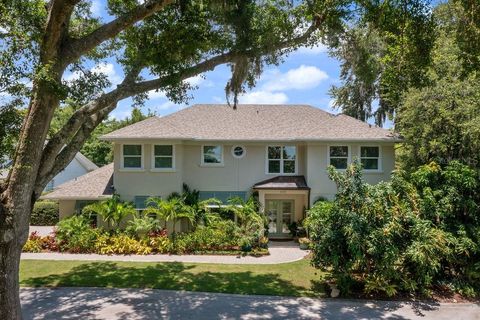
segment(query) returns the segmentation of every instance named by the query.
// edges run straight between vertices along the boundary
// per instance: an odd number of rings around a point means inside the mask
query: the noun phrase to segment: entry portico
[[[268,219],[269,235],[270,238],[285,238],[290,237],[289,225],[293,222],[297,222],[301,220],[305,217],[305,212],[308,208],[309,202],[310,189],[307,185],[304,176],[278,176],[258,183],[253,186],[253,190],[258,191],[259,201],[261,205],[261,209],[266,215]]]

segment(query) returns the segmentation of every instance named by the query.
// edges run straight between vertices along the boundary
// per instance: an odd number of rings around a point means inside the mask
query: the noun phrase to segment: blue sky
[[[339,69],[339,62],[328,55],[325,47],[321,45],[313,48],[301,48],[296,52],[287,57],[280,66],[267,66],[257,83],[256,87],[240,97],[240,103],[253,103],[308,104],[325,110],[332,111],[331,107],[332,101],[328,93],[332,84],[338,83]],[[198,88],[189,93],[194,97],[188,104],[203,103],[226,103],[224,88],[230,76],[230,67],[223,65],[201,76],[195,77],[187,80]],[[186,105],[177,105],[169,101],[162,92],[150,92],[149,99],[146,103],[144,109],[153,111],[159,115],[166,115],[186,107]],[[114,85],[122,80],[123,75],[121,67],[111,60],[104,64],[90,67],[93,69],[107,74]],[[112,118],[123,119],[129,115],[131,110],[131,100],[127,99],[120,102],[117,108],[111,114]],[[92,0],[92,11],[95,15],[100,16],[107,22],[112,19],[105,13],[105,0]],[[70,79],[76,76],[67,73],[64,78]]]

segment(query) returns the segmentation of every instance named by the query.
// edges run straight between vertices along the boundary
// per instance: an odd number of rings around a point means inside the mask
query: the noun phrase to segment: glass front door
[[[293,222],[294,212],[294,200],[266,200],[266,211],[268,219],[269,235],[275,237],[283,237],[288,236],[290,232],[288,226]]]

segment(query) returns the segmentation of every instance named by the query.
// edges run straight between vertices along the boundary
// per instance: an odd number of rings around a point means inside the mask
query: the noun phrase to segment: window
[[[202,147],[202,165],[222,165],[223,163],[223,147],[220,145],[206,145]]]
[[[142,145],[123,145],[123,168],[132,169],[141,169],[142,167]]]
[[[362,165],[365,170],[380,170],[380,148],[377,146],[361,146],[360,149],[360,160]]]
[[[267,173],[290,174],[296,174],[296,146],[267,146]]]
[[[329,165],[333,166],[337,169],[346,169],[348,164],[349,156],[349,147],[347,146],[330,146],[329,149]]]
[[[232,156],[236,158],[243,158],[245,155],[246,151],[244,147],[243,146],[239,146],[237,145],[232,147]]]
[[[164,170],[169,170],[174,169],[174,146],[172,145],[154,145],[153,152],[154,152],[153,157],[153,169]]]

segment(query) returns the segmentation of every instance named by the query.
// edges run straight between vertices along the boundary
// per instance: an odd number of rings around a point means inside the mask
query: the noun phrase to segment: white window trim
[[[234,158],[239,159],[244,158],[246,155],[247,151],[245,147],[246,146],[240,145],[233,145],[231,149],[231,153]],[[238,147],[241,147],[243,150],[243,154],[240,156],[235,155],[234,150],[234,149]]]
[[[224,146],[221,144],[203,144],[205,145],[201,145],[200,155],[201,157],[201,166],[204,167],[223,167],[224,165]],[[219,163],[205,163],[204,160],[204,147],[206,146],[217,146],[221,147],[221,162]]]
[[[365,144],[367,145],[361,144],[363,145],[358,146],[358,158],[361,163],[361,161],[362,158],[369,159],[377,159],[377,157],[362,157],[361,154],[361,147],[378,147],[379,151],[378,162],[378,169],[367,169],[363,168],[363,171],[369,173],[382,173],[383,171],[382,163],[383,163],[382,151],[382,147],[380,145],[370,144]]]
[[[144,171],[144,144],[134,143],[123,143],[120,145],[121,149],[121,167],[120,171],[126,172],[133,171],[133,172]],[[135,168],[125,167],[124,164],[124,145],[140,145],[141,147],[141,167],[139,168]]]
[[[267,145],[265,149],[265,174],[268,175],[298,175],[298,146],[289,144],[283,145],[284,144],[281,144],[277,145]],[[270,159],[273,160],[279,160],[280,162],[280,172],[278,173],[270,173],[268,169],[269,160],[268,155],[268,148],[270,147],[283,147],[294,147],[296,148],[295,161],[295,172],[293,173],[284,173],[283,158],[283,151],[282,149],[281,158],[279,159]]]
[[[152,144],[151,147],[151,167],[150,171],[155,172],[175,172],[176,170],[176,164],[175,149],[176,149],[174,144]],[[164,157],[166,158],[170,156],[155,156],[155,146],[172,146],[172,167],[170,168],[156,168],[155,165],[155,158],[158,157]]]
[[[343,144],[339,143],[340,144],[335,144],[327,145],[327,167],[331,165],[330,148],[330,147],[347,146],[348,150],[347,163],[347,168],[351,163],[352,155],[351,150],[351,146],[347,144]],[[344,171],[347,169],[339,169],[335,168],[335,170],[340,171]],[[343,157],[333,157],[336,158],[345,158]]]

